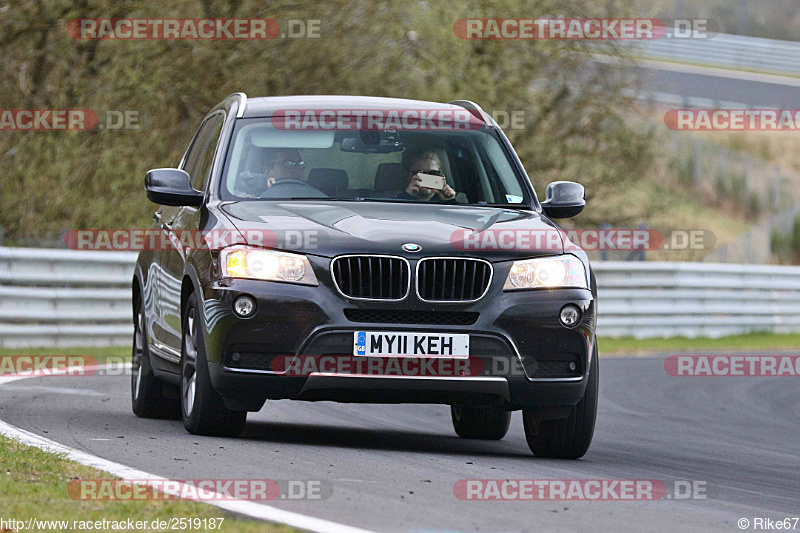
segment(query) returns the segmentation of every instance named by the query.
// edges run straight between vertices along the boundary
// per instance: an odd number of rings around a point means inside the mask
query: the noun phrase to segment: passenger
[[[440,159],[436,151],[428,148],[407,148],[402,155],[401,165],[404,178],[409,182],[406,189],[398,195],[398,198],[428,201],[434,198],[443,201],[451,201],[455,199],[457,192],[446,183],[446,176],[444,187],[440,190],[432,189],[419,186],[422,181],[419,173],[443,176]]]

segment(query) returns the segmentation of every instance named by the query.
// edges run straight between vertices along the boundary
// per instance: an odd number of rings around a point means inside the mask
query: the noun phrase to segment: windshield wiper
[[[311,197],[291,197],[287,200],[315,200],[328,201],[332,200],[337,201],[351,201],[355,202],[364,201],[364,198],[356,197],[318,197],[315,196]]]
[[[469,205],[476,205],[482,207],[510,208],[514,209],[523,210],[532,210],[531,206],[527,204],[507,203],[490,203],[481,202]]]
[[[382,198],[369,197],[360,199],[363,201],[373,202],[413,203],[419,205],[432,205],[455,206],[485,207],[510,208],[520,210],[530,210],[532,206],[525,204],[495,203],[480,202],[476,203],[450,203],[443,201],[423,201],[415,199],[393,198]]]
[[[409,203],[424,205],[449,205],[460,206],[483,207],[506,208],[518,210],[532,210],[531,206],[527,204],[495,203],[480,202],[476,203],[462,203],[430,202],[422,201],[414,199],[373,197],[303,197],[297,196],[288,198],[264,198],[264,199],[285,201],[288,200],[296,200],[301,201],[305,200],[326,201],[370,202]]]
[[[418,200],[414,199],[391,198],[391,197],[384,198],[374,197],[366,197],[361,199],[364,201],[371,202],[388,202],[401,203],[418,202]]]

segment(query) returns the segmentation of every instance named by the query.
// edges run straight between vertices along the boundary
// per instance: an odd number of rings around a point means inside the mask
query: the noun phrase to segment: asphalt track
[[[635,67],[631,70],[642,83],[644,91],[673,94],[685,97],[703,98],[712,101],[722,101],[739,103],[747,106],[782,109],[800,109],[800,79],[783,78],[774,76],[707,69],[677,65],[651,63],[650,66]]]
[[[447,406],[409,405],[358,405],[280,401],[269,403],[258,414],[251,414],[242,439],[199,438],[185,432],[180,421],[138,419],[130,412],[129,376],[39,377],[0,386],[0,420],[84,452],[171,479],[268,479],[324,480],[333,492],[324,500],[272,501],[271,506],[375,531],[628,531],[739,531],[738,519],[761,517],[776,519],[800,515],[800,408],[797,378],[688,378],[667,376],[661,358],[602,359],[600,408],[594,442],[588,454],[579,461],[540,460],[531,456],[524,439],[520,414],[515,412],[509,433],[503,441],[466,441],[454,436]],[[461,501],[454,496],[453,485],[460,479],[657,479],[669,486],[678,479],[706,483],[705,499],[642,501]]]

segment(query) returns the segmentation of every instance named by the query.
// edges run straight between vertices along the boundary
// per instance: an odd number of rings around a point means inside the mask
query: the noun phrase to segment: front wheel
[[[503,410],[495,406],[451,406],[451,415],[454,428],[457,434],[462,438],[492,440],[500,440],[505,436],[509,428],[511,416],[511,412]]]
[[[530,449],[535,456],[548,458],[577,459],[583,456],[587,452],[592,440],[596,419],[598,399],[599,368],[597,347],[595,342],[585,394],[579,403],[574,406],[566,418],[554,420],[543,420],[537,419],[532,411],[523,410],[523,422],[526,438]]]
[[[181,402],[184,426],[190,433],[200,435],[236,437],[243,431],[246,421],[247,411],[236,411],[226,408],[222,398],[213,388],[210,377],[201,326],[201,313],[197,304],[197,297],[191,294],[184,313],[182,331],[181,382]]]

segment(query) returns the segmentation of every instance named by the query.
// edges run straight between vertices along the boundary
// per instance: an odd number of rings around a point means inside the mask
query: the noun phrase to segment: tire
[[[192,294],[187,303],[182,322],[181,392],[181,411],[185,429],[192,434],[201,435],[235,437],[241,434],[245,426],[247,411],[236,411],[226,408],[222,398],[213,388],[210,377],[199,314],[196,295]]]
[[[535,456],[546,458],[577,459],[583,456],[587,452],[592,440],[597,412],[599,373],[598,353],[595,342],[585,394],[579,403],[573,407],[567,418],[553,420],[537,420],[530,410],[523,410],[523,424],[528,445]]]
[[[131,393],[132,409],[135,415],[142,418],[177,418],[179,411],[177,402],[164,397],[164,383],[153,373],[145,329],[144,303],[140,298],[136,306],[134,317],[134,329],[132,353]]]
[[[495,406],[451,406],[451,415],[454,429],[460,437],[470,439],[499,440],[505,436],[509,428],[511,416],[511,412],[503,410]]]

